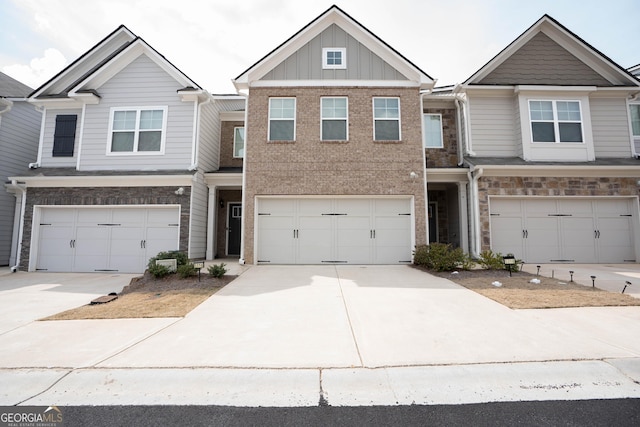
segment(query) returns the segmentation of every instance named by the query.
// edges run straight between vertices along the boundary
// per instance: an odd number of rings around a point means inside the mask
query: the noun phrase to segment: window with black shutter
[[[53,154],[54,157],[73,157],[77,115],[56,115],[56,123],[54,135]]]

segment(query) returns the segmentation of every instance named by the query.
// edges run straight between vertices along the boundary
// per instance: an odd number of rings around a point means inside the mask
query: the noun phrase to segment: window
[[[347,120],[348,116],[347,99],[346,97],[339,97],[335,98],[323,97],[321,100],[321,140],[325,141],[328,140],[347,141],[348,137],[348,130]]]
[[[56,115],[56,121],[54,135],[52,157],[73,157],[75,137],[77,119],[77,115]]]
[[[244,158],[244,145],[245,147],[244,138],[244,127],[235,127],[234,130],[233,154],[233,158]]]
[[[155,107],[151,108],[140,108],[112,109],[110,153],[162,153],[165,130],[165,120],[167,109],[166,107]]]
[[[323,48],[323,69],[346,69],[346,48]]]
[[[400,130],[400,111],[399,98],[373,98],[374,120],[374,140],[379,141],[398,141],[401,139]]]
[[[640,104],[632,104],[631,103],[630,108],[632,131],[634,137],[640,137]]]
[[[295,141],[295,128],[296,98],[269,98],[269,141]]]
[[[439,114],[424,114],[423,127],[424,148],[443,148],[442,123],[442,116]]]
[[[579,101],[562,101],[530,100],[529,107],[533,142],[576,143],[583,143],[581,111]]]

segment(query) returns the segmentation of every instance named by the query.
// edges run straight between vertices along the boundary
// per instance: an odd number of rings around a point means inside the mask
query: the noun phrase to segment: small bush
[[[180,251],[174,250],[176,251],[166,251],[160,252],[154,257],[149,260],[148,266],[150,269],[152,265],[155,265],[155,261],[161,259],[176,259],[178,267],[182,265],[186,265],[190,262],[186,253]]]
[[[478,262],[484,269],[491,270],[496,270],[509,269],[504,265],[503,255],[500,253],[495,253],[491,250],[485,250],[480,253],[480,257]],[[516,260],[516,264],[511,266],[511,272],[519,272],[522,264],[522,260]],[[513,254],[509,254],[507,255],[513,256]]]
[[[177,266],[177,274],[182,278],[187,278],[196,274],[197,273],[197,269],[192,265],[194,264],[188,263],[190,264],[185,264]]]
[[[225,268],[226,263],[222,263],[218,265],[212,265],[208,267],[208,274],[215,278],[220,278],[229,270]]]
[[[170,271],[168,267],[163,265],[157,264],[156,265],[154,260],[154,263],[149,265],[149,266],[148,270],[150,274],[154,276],[156,279],[164,277],[170,274]]]
[[[414,255],[414,264],[426,267],[436,271],[451,271],[460,268],[472,268],[473,262],[467,254],[465,254],[461,248],[452,248],[451,244],[435,243],[428,245],[423,245],[417,246]]]

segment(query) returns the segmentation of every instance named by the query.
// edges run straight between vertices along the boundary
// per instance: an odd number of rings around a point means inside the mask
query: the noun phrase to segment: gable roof
[[[626,70],[562,25],[549,15],[545,14],[534,24],[464,82],[465,85],[482,84],[483,80],[516,54],[521,49],[542,33],[553,43],[574,57],[581,63],[607,82],[609,86],[640,86],[639,82]]]
[[[120,25],[119,27],[64,69],[29,95],[32,100],[55,99],[74,97],[89,94],[97,95],[94,90],[143,53],[149,56],[152,60],[186,88],[201,88],[164,57],[142,39],[129,30],[126,26]]]
[[[253,81],[258,80],[332,24],[336,24],[382,59],[397,69],[409,79],[419,84],[420,88],[428,88],[433,87],[435,80],[389,45],[337,6],[333,5],[328,9],[288,39],[236,77],[233,82],[237,90],[245,89],[249,87]]]
[[[0,98],[23,98],[27,97],[32,90],[32,88],[5,74],[0,71]]]

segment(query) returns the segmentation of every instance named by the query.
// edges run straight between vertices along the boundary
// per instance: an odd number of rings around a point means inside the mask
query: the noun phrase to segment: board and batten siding
[[[143,53],[97,90],[101,97],[100,104],[86,106],[80,165],[80,170],[171,170],[188,169],[191,165],[194,134],[195,102],[182,102],[177,92],[182,86]],[[165,150],[163,155],[155,154],[129,154],[107,155],[110,142],[109,128],[110,112],[112,107],[128,107],[168,107],[166,121]]]
[[[262,80],[409,80],[405,76],[335,24],[327,28],[297,51],[260,79]],[[347,69],[322,69],[322,48],[337,48],[346,48]]]
[[[82,109],[47,109],[45,112],[45,121],[43,133],[41,167],[76,167],[79,143],[80,139],[80,134],[82,115]],[[59,115],[76,115],[77,117],[73,156],[53,157],[53,153],[54,137],[56,125],[56,117]]]
[[[626,100],[623,98],[600,98],[596,97],[589,100],[590,106],[594,148],[596,158],[625,158],[632,157],[631,144],[631,137],[629,131],[629,126]]]
[[[203,172],[199,170],[195,175],[192,183],[191,200],[191,206],[188,256],[193,259],[206,258],[207,227],[208,219],[208,188],[204,180],[204,176]]]
[[[11,110],[0,115],[0,177],[3,183],[7,181],[8,177],[22,174],[28,169],[28,164],[36,161],[37,157],[41,120],[41,114],[31,105],[21,101],[14,101]],[[16,197],[2,188],[0,192],[0,266],[7,266],[16,262],[10,260]]]
[[[516,125],[519,121],[515,106],[516,102],[513,96],[499,97],[473,97],[469,99],[470,109],[470,129],[472,137],[472,149],[478,157],[514,157],[522,154],[522,144],[520,136],[520,131],[516,129]]]

